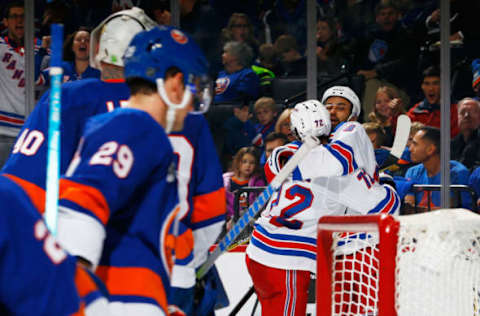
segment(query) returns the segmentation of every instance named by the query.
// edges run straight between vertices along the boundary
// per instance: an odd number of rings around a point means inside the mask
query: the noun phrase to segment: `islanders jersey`
[[[65,172],[74,154],[80,140],[86,120],[91,116],[109,111],[121,106],[125,106],[129,97],[129,88],[124,82],[107,82],[96,79],[86,79],[63,84],[61,92],[61,116],[60,135],[61,139],[60,150],[60,175]],[[49,99],[48,90],[41,98],[23,126],[16,141],[9,158],[3,167],[2,172],[15,176],[17,181],[24,189],[35,203],[39,210],[43,213],[44,205],[44,191],[46,187],[46,174],[48,143]]]
[[[225,220],[226,206],[226,199],[223,184],[222,171],[212,136],[206,120],[203,115],[190,113],[185,119],[184,128],[181,132],[173,132],[169,134],[169,139],[173,147],[173,151],[177,157],[177,176],[180,211],[179,215],[184,225],[180,226],[179,237],[181,247],[176,250],[174,273],[172,279],[172,285],[185,288],[195,285],[195,269],[205,261],[208,253],[208,248],[213,244],[220,233]],[[193,254],[191,242],[193,237],[194,245]]]
[[[146,112],[137,109],[125,108],[91,118],[87,123],[80,146],[65,175],[60,181],[58,232],[59,242],[69,251],[90,261],[96,267],[96,273],[109,290],[111,310],[120,311],[129,310],[128,314],[155,315],[165,315],[167,308],[167,294],[169,290],[169,275],[172,264],[170,255],[174,245],[174,237],[169,233],[175,217],[174,209],[178,202],[174,157],[171,145],[162,127]]]
[[[1,255],[0,266],[0,313],[4,315],[108,315],[107,302],[97,289],[93,280],[85,270],[77,266],[76,259],[65,252],[50,234],[42,219],[28,197],[19,186],[5,176],[0,176],[0,200],[4,203],[0,215],[0,249]]]
[[[0,91],[2,91],[2,99],[0,107],[0,135],[15,137],[18,133],[24,122],[25,118],[25,70],[24,47],[15,47],[9,40],[7,36],[0,38],[0,58],[1,62],[0,71]],[[47,51],[40,49],[41,41],[35,39],[34,47],[35,53],[35,78],[39,77],[36,84],[44,84],[39,76],[41,60]]]

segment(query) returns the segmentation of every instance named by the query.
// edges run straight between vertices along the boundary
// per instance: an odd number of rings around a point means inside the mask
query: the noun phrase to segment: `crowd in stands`
[[[440,184],[440,72],[439,29],[440,15],[439,2],[432,0],[365,0],[359,1],[317,0],[316,48],[319,95],[328,87],[339,83],[352,87],[361,99],[362,108],[358,120],[363,123],[374,144],[379,165],[384,161],[393,142],[398,115],[407,114],[413,123],[411,142],[401,160],[386,170],[394,176],[403,177],[399,185]],[[180,0],[180,28],[191,34],[204,51],[211,64],[210,72],[215,81],[214,105],[207,114],[225,173],[225,185],[229,193],[244,186],[264,185],[260,170],[274,147],[296,139],[290,130],[289,109],[282,104],[274,87],[283,80],[295,78],[305,81],[299,90],[291,89],[292,96],[306,89],[307,61],[306,57],[307,35],[306,0],[229,1],[207,0]],[[451,183],[469,185],[480,197],[480,60],[480,35],[476,22],[480,6],[479,1],[451,0],[450,26],[452,87],[451,92]],[[120,0],[104,1],[82,0],[68,1],[56,0],[51,2],[35,1],[35,25],[36,39],[36,79],[43,92],[48,86],[49,26],[53,23],[65,24],[64,67],[64,82],[100,76],[99,72],[89,66],[89,32],[110,13],[133,6],[142,7],[158,24],[171,24],[172,18],[168,0]],[[9,89],[7,84],[0,85],[2,95],[8,95],[0,107],[0,160],[8,152],[25,117],[25,112],[17,106],[23,104],[24,86],[16,82],[21,89]],[[5,6],[9,1],[1,1],[4,5],[2,45],[20,53],[20,61],[12,66],[6,51],[2,57],[4,71],[0,75],[11,78],[14,70],[24,71],[23,54],[23,9]],[[432,193],[431,207],[439,207],[439,193]],[[414,203],[410,193],[405,195],[405,203]],[[418,196],[419,205],[426,206],[424,196]],[[469,207],[467,197],[462,199],[463,205]],[[340,81],[324,83],[338,76]]]

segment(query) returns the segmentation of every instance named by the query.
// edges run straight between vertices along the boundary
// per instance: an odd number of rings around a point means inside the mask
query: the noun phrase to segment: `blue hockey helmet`
[[[212,100],[213,94],[212,82],[208,77],[208,72],[209,64],[203,53],[192,38],[179,29],[168,26],[159,26],[150,30],[141,32],[136,35],[130,43],[124,54],[123,59],[125,67],[124,72],[125,78],[134,77],[139,77],[155,83],[162,98],[169,107],[175,109],[183,108],[189,102],[191,97],[194,96],[194,111],[201,112],[205,112],[208,108]],[[182,102],[178,104],[172,103],[167,96],[163,84],[166,72],[172,67],[176,67],[183,73],[186,90]]]

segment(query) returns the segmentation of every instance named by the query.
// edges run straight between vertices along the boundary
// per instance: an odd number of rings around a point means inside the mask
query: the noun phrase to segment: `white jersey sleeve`
[[[329,144],[314,148],[302,161],[299,165],[300,171],[304,179],[313,179],[319,177],[344,176],[354,172],[358,169],[362,169],[373,177],[376,170],[376,162],[372,144],[361,124],[357,122],[346,122],[339,127],[331,136]]]

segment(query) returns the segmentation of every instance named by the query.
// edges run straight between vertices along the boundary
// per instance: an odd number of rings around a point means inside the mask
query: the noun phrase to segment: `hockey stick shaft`
[[[313,138],[306,138],[303,144],[298,150],[288,161],[267,187],[240,218],[226,235],[218,244],[214,251],[210,255],[205,262],[199,269],[197,273],[197,278],[200,279],[204,276],[213,265],[217,258],[222,254],[228,250],[228,248],[240,234],[255,217],[257,213],[261,210],[268,201],[274,192],[278,190],[282,184],[298,165],[309,152],[313,148],[320,144],[317,139],[312,137]]]
[[[52,46],[52,54],[50,66],[51,87],[50,92],[49,120],[48,137],[47,163],[46,192],[45,219],[47,226],[52,234],[56,236],[57,228],[58,200],[59,186],[60,160],[60,138],[61,96],[61,86],[63,70],[61,66],[62,62],[63,30],[63,25],[59,24],[52,24],[51,28]]]

